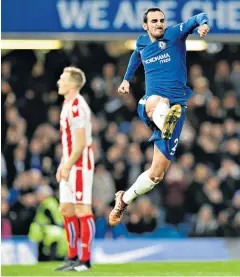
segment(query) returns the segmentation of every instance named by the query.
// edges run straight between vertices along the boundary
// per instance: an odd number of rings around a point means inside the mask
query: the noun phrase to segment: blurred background
[[[79,67],[86,73],[87,83],[81,92],[92,109],[93,131],[93,144],[96,166],[93,188],[93,205],[96,222],[96,248],[116,252],[121,250],[121,241],[138,239],[138,246],[157,239],[167,244],[178,238],[182,243],[178,258],[191,237],[220,239],[195,240],[189,255],[199,259],[198,253],[193,254],[198,242],[206,243],[206,247],[216,247],[212,254],[204,253],[204,258],[228,258],[236,252],[240,234],[240,40],[239,1],[214,0],[206,1],[109,1],[74,0],[35,1],[2,0],[1,107],[1,223],[2,245],[2,263],[30,263],[40,260],[59,260],[65,257],[67,249],[65,244],[62,219],[58,211],[58,184],[54,176],[62,154],[59,136],[59,118],[63,98],[58,96],[56,83],[64,67],[71,65]],[[209,14],[211,31],[205,40],[199,40],[196,34],[190,35],[187,45],[188,84],[196,94],[188,102],[187,117],[176,153],[176,158],[169,169],[164,180],[149,193],[141,197],[130,206],[122,224],[110,229],[107,224],[107,217],[114,203],[115,191],[128,189],[142,171],[150,167],[154,148],[148,141],[152,133],[138,118],[136,110],[138,101],[144,94],[144,75],[142,66],[138,69],[131,83],[131,94],[121,97],[117,94],[117,89],[123,78],[136,38],[142,33],[141,24],[143,11],[152,6],[159,6],[165,13],[169,25],[177,24],[197,13],[203,11]],[[154,254],[151,259],[166,259],[166,255]],[[93,255],[94,261],[101,262],[97,250]],[[234,243],[226,238],[235,238]],[[213,243],[224,242],[224,246]],[[169,255],[168,259],[174,259],[174,255]],[[20,255],[25,252],[24,260]]]

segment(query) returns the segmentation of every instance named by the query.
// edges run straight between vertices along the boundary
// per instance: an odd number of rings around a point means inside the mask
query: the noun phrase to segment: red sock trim
[[[78,249],[77,244],[79,236],[79,223],[78,218],[74,215],[75,216],[68,217],[64,217],[64,228],[65,228],[68,245],[68,258],[72,258],[78,256]]]
[[[91,248],[92,242],[95,236],[95,227],[94,216],[92,215],[86,215],[88,216],[83,216],[79,218],[80,224],[80,228],[81,250],[81,254],[80,259],[81,261],[85,261],[90,260],[91,252]]]

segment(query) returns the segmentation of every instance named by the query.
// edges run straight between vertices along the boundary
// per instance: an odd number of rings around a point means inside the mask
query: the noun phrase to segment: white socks
[[[143,194],[144,194],[152,189],[158,183],[155,183],[150,179],[148,175],[148,171],[145,171],[140,175],[132,186],[123,194],[123,199],[122,197],[123,202],[127,204],[131,203],[134,199]]]
[[[159,102],[155,108],[152,115],[152,119],[153,121],[160,130],[162,131],[164,121],[165,117],[165,116],[168,112],[170,108],[165,102]]]

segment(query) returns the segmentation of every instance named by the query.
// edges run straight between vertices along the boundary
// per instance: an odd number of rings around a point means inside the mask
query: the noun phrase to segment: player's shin
[[[164,122],[165,117],[168,112],[170,108],[168,104],[164,102],[159,102],[155,108],[152,115],[152,119],[153,121],[160,130],[162,130]]]
[[[123,194],[123,198],[122,199],[124,203],[129,204],[136,198],[141,195],[142,195],[151,190],[152,190],[157,183],[153,182],[149,177],[148,175],[148,171],[145,171],[139,176],[134,184]]]
[[[68,245],[68,259],[76,259],[78,256],[78,249],[77,244],[79,237],[79,223],[78,218],[74,215],[70,217],[64,217],[64,226],[66,233]]]
[[[94,217],[91,213],[91,215],[81,216],[79,219],[80,225],[80,229],[81,249],[81,253],[80,258],[79,256],[80,261],[88,261],[90,260],[91,248],[93,240],[95,236],[95,226]]]

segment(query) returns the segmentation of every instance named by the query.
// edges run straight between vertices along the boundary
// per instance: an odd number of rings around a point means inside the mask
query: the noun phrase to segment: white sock
[[[159,102],[154,110],[152,115],[152,119],[153,121],[160,130],[162,130],[165,117],[168,112],[170,108],[165,102]]]
[[[145,171],[139,176],[135,182],[123,195],[123,199],[124,203],[128,204],[132,202],[134,199],[143,194],[144,194],[152,189],[158,183],[155,183],[150,179],[148,175],[148,171]]]

